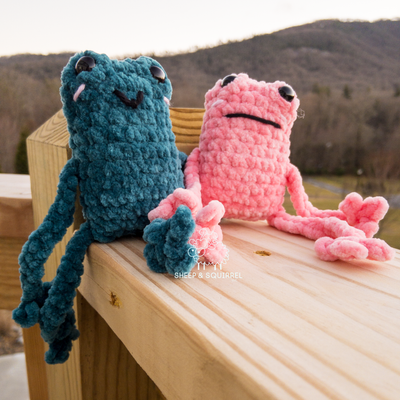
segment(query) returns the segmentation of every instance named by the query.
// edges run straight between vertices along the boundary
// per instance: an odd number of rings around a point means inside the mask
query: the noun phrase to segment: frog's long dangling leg
[[[345,220],[350,225],[363,231],[367,238],[372,238],[374,234],[378,232],[379,228],[379,221],[383,219],[389,208],[388,202],[382,196],[369,197],[364,200],[358,193],[349,193],[346,197],[339,205],[339,210],[319,210],[310,203],[304,189],[300,172],[294,165],[290,165],[287,175],[287,185],[293,205],[298,215],[304,217],[318,217],[322,218],[335,217],[341,220]]]
[[[83,262],[87,248],[94,240],[89,224],[85,222],[69,241],[64,255],[58,268],[56,277],[53,280],[46,300],[40,311],[40,318],[41,334],[44,340],[50,344],[49,350],[46,353],[46,362],[52,364],[65,362],[72,347],[72,340],[76,340],[80,335],[75,325],[75,318],[73,308],[73,300],[76,295],[76,288],[79,286],[83,272]]]
[[[36,231],[31,234],[28,240],[23,247],[19,258],[20,270],[20,278],[23,291],[20,305],[13,312],[13,319],[24,328],[28,328],[34,325],[38,322],[40,309],[44,303],[47,293],[47,288],[43,286],[42,279],[44,272],[44,264],[50,255],[56,243],[60,241],[65,234],[67,228],[72,224],[75,207],[76,194],[78,182],[77,175],[77,163],[74,159],[70,159],[65,166],[60,175],[56,198],[43,222]]]
[[[280,230],[294,234],[298,234],[316,240],[315,245],[315,249],[320,259],[327,261],[333,261],[339,259],[343,260],[362,259],[368,258],[373,260],[384,261],[390,260],[394,255],[394,250],[382,240],[373,238],[367,238],[364,231],[351,226],[345,221],[341,220],[336,217],[325,217],[327,218],[293,216],[288,214],[283,210],[268,218],[268,223]]]

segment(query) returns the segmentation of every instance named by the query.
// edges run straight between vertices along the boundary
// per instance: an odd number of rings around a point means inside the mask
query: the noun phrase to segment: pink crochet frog
[[[178,189],[160,203],[159,207],[149,213],[150,220],[159,217],[166,219],[171,217],[179,205],[184,204],[190,208],[198,226],[192,238],[199,239],[200,230],[205,227],[222,241],[222,233],[218,224],[222,217],[254,221],[267,220],[269,224],[283,231],[302,235],[315,240],[315,250],[321,259],[331,261],[335,260],[368,259],[383,261],[391,259],[395,251],[383,241],[372,237],[378,230],[378,224],[388,210],[388,202],[382,197],[370,197],[364,200],[358,193],[350,193],[339,205],[339,210],[319,210],[310,203],[303,187],[300,171],[289,161],[291,128],[297,116],[299,101],[293,89],[284,82],[265,83],[251,79],[245,74],[228,76],[218,81],[205,97],[205,111],[199,148],[194,149],[187,161],[185,169],[185,189]],[[282,205],[286,186],[298,216],[288,215]],[[224,247],[213,247],[213,254],[204,254],[205,258],[216,261],[224,256]]]

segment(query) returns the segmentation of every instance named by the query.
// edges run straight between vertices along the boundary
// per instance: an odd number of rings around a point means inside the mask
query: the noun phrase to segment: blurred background
[[[195,4],[179,0],[143,2],[125,1],[70,1],[64,4],[42,0],[31,2],[25,1],[2,4],[0,31],[2,39],[0,47],[0,172],[28,174],[25,139],[37,128],[61,108],[59,96],[60,73],[74,52],[90,49],[117,58],[151,56],[162,64],[172,82],[174,92],[171,105],[177,107],[203,107],[205,93],[220,78],[232,73],[246,72],[254,79],[268,81],[283,80],[292,86],[298,94],[306,118],[296,120],[292,133],[291,160],[301,170],[310,199],[319,208],[336,208],[347,193],[356,190],[364,196],[384,195],[392,206],[377,235],[396,248],[400,248],[400,74],[400,1],[382,1],[375,3],[339,1],[329,4],[312,0],[272,2],[266,1],[205,1]],[[22,350],[20,332],[11,323],[9,312],[0,313],[0,355]],[[294,212],[287,198],[285,204],[289,212]]]

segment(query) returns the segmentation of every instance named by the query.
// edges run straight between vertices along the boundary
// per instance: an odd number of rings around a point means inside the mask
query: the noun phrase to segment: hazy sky
[[[20,53],[55,53],[63,51],[78,51],[88,49],[114,56],[120,56],[130,54],[176,52],[216,44],[220,41],[237,40],[259,34],[268,33],[292,26],[299,25],[321,19],[337,18],[344,20],[364,20],[391,19],[400,18],[400,1],[337,0],[333,1],[313,0],[280,1],[256,0],[229,1],[205,0],[195,2],[179,0],[162,1],[158,0],[106,0],[66,0],[62,1],[38,0],[1,0],[0,31],[0,55],[10,55]]]

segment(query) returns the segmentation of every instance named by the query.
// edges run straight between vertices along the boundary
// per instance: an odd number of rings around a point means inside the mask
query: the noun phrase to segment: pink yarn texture
[[[178,189],[149,214],[150,221],[157,217],[170,218],[180,204],[188,205],[199,226],[192,238],[196,240],[202,227],[215,231],[222,241],[222,233],[218,223],[222,217],[254,221],[263,220],[280,230],[305,236],[316,241],[315,248],[318,256],[326,261],[359,259],[388,260],[394,256],[394,250],[382,240],[372,238],[379,228],[379,222],[388,211],[388,202],[382,197],[370,197],[364,200],[358,193],[350,193],[339,206],[339,210],[319,210],[310,203],[304,189],[300,172],[290,161],[290,135],[300,102],[294,92],[292,97],[286,98],[280,94],[280,88],[289,86],[284,82],[265,83],[251,79],[245,74],[239,74],[225,86],[220,79],[205,97],[205,111],[199,147],[192,152],[188,159],[185,170],[185,189]],[[287,186],[297,216],[290,215],[283,209],[284,194]],[[217,260],[224,256],[222,247],[212,252],[211,259]]]

